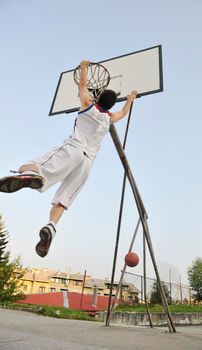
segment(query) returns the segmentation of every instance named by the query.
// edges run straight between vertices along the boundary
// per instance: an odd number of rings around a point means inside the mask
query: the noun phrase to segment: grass
[[[24,311],[28,311],[33,312],[40,315],[57,318],[68,319],[82,320],[93,321],[98,321],[93,317],[88,315],[87,313],[80,311],[69,309],[62,307],[51,306],[41,305],[26,304],[12,303],[3,303],[5,304],[0,304],[0,306],[5,307],[11,309],[16,309]]]
[[[98,319],[85,313],[85,312],[69,309],[63,307],[49,306],[43,305],[25,304],[13,303],[0,303],[0,307],[5,307],[11,309],[16,309],[24,311],[28,311],[33,312],[40,315],[57,318],[68,319],[82,320],[95,321],[99,321]],[[169,306],[171,313],[202,313],[202,305],[171,305]],[[132,306],[127,304],[121,304],[115,308],[114,312],[146,312],[146,307],[142,304]],[[150,312],[153,313],[164,312],[162,305],[154,305],[150,304],[149,307]]]
[[[186,313],[190,312],[191,313],[202,312],[202,305],[178,305],[172,304],[174,305],[169,305],[169,308],[172,313]],[[134,306],[126,304],[120,304],[120,305],[116,307],[116,312],[146,312],[146,308],[145,305],[134,305]],[[150,312],[164,312],[164,308],[160,305],[154,304],[150,304],[149,307]]]

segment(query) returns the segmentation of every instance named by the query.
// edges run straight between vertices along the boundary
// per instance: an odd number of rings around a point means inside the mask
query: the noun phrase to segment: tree
[[[161,294],[160,293],[158,283],[155,281],[152,286],[151,294],[150,299],[150,303],[153,304],[162,304]],[[164,282],[161,282],[161,284],[164,290],[165,294],[165,296],[168,302],[170,301],[170,294],[168,289]]]
[[[17,258],[10,262],[10,252],[6,250],[7,247],[9,235],[1,216],[0,214],[0,302],[13,301],[23,297],[23,294],[19,292],[20,285],[20,281],[23,276],[25,272],[20,262],[20,257]]]
[[[192,262],[192,264],[188,269],[188,276],[189,282],[194,292],[194,294],[193,295],[196,301],[202,301],[202,258],[198,257]]]

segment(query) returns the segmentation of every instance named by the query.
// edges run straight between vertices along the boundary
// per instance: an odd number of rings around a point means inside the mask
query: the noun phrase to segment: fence
[[[163,281],[161,281],[167,291],[168,297],[170,303],[189,304],[193,303],[192,295],[192,291],[190,287],[190,286],[179,283],[175,283]],[[136,287],[139,291],[139,301],[144,302],[145,298],[145,294],[148,302],[149,302],[151,297],[151,293],[154,287],[155,282],[156,284],[156,279],[151,278],[142,276],[137,274],[134,274],[129,272],[125,272],[124,277],[124,282],[129,283],[130,283]],[[145,292],[144,290],[145,287]]]

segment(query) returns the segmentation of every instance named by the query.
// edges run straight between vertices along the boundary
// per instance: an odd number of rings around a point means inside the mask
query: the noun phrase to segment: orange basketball
[[[137,254],[133,252],[130,252],[126,254],[125,258],[125,262],[127,266],[132,267],[136,267],[134,266],[138,265],[139,261],[139,258]]]

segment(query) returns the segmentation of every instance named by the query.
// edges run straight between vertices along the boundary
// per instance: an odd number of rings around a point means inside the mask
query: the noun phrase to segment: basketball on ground
[[[132,267],[136,267],[134,266],[138,265],[139,261],[139,258],[137,254],[133,252],[130,252],[126,254],[125,258],[125,262],[127,266]]]

